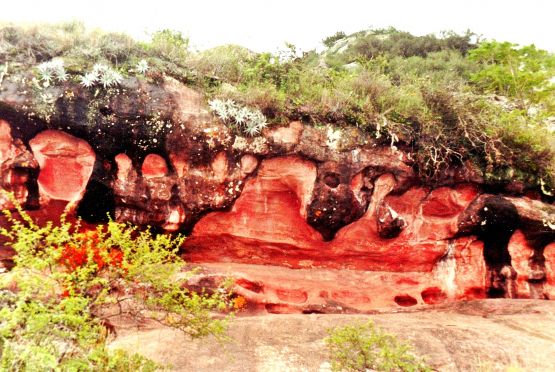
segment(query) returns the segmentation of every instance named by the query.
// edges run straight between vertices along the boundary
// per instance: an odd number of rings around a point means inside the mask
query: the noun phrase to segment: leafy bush
[[[339,31],[334,34],[334,35],[327,37],[326,38],[322,40],[322,42],[325,46],[329,48],[331,47],[339,40],[346,38],[347,36],[343,31]]]
[[[384,332],[375,326],[374,322],[370,321],[366,323],[337,327],[329,331],[329,336],[325,339],[333,371],[366,371],[370,370],[385,371],[432,371],[423,362],[413,355],[410,347],[393,336]]]
[[[128,61],[130,57],[137,53],[136,41],[128,35],[121,33],[109,33],[98,36],[98,47],[102,56],[116,66],[124,63]]]
[[[116,316],[126,316],[138,320],[153,319],[180,330],[193,338],[212,334],[223,338],[227,318],[215,319],[212,312],[227,310],[232,304],[224,287],[212,294],[191,292],[183,287],[184,282],[191,273],[180,272],[184,264],[176,252],[184,238],[164,235],[153,236],[150,232],[112,221],[91,231],[81,232],[79,224],[68,223],[63,216],[58,224],[48,223],[44,226],[39,226],[17,205],[17,215],[3,211],[11,227],[0,229],[0,234],[9,240],[6,244],[15,249],[15,268],[0,278],[0,369],[37,371],[44,370],[154,370],[155,363],[137,355],[129,355],[121,351],[111,351],[106,348],[110,319]]]
[[[189,54],[188,47],[189,49],[189,42],[188,38],[184,37],[181,32],[168,29],[165,29],[154,33],[149,44],[146,45],[147,49],[156,55],[164,58],[174,63],[179,64],[183,63]]]
[[[477,62],[480,66],[480,70],[471,76],[471,80],[479,87],[485,91],[492,92],[506,96],[538,103],[545,99],[552,99],[555,91],[555,84],[552,80],[555,76],[555,55],[538,49],[533,45],[526,46],[518,48],[515,43],[490,41],[481,43],[478,47],[469,53],[469,60]]]
[[[462,35],[459,35],[453,32],[444,32],[439,38],[434,35],[415,36],[407,32],[399,31],[392,27],[385,29],[373,29],[356,33],[346,37],[353,40],[343,49],[333,55],[340,59],[333,64],[347,64],[362,59],[372,59],[381,56],[386,56],[390,58],[397,57],[401,57],[405,58],[415,56],[425,57],[431,53],[442,51],[452,50],[464,55],[475,46],[472,42],[473,33],[469,31]]]
[[[208,77],[219,79],[223,81],[234,83],[241,83],[245,78],[245,70],[253,61],[256,57],[255,53],[243,47],[235,45],[223,45],[200,52],[198,55],[192,56],[188,63],[191,68]]]

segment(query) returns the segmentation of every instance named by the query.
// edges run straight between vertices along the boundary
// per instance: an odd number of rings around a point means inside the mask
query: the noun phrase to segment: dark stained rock
[[[445,170],[445,181],[433,188],[416,179],[410,150],[381,144],[359,128],[314,127],[295,121],[283,126],[270,126],[253,138],[225,125],[210,113],[202,94],[168,77],[154,82],[139,78],[126,78],[119,87],[96,93],[70,82],[46,88],[41,92],[52,97],[52,104],[44,108],[27,90],[26,83],[3,82],[0,92],[0,120],[0,149],[0,188],[14,192],[17,199],[28,207],[54,208],[55,199],[79,203],[75,211],[89,222],[101,222],[111,212],[116,220],[155,227],[162,231],[191,233],[183,247],[183,258],[196,262],[268,265],[299,270],[349,270],[368,274],[367,288],[357,289],[356,273],[352,281],[338,287],[322,276],[326,288],[318,288],[317,281],[299,279],[298,285],[280,285],[281,273],[269,271],[277,276],[238,275],[254,309],[273,312],[347,312],[368,311],[383,306],[413,306],[489,296],[554,298],[553,245],[555,230],[555,206],[519,195],[527,189],[517,184],[503,189],[512,196],[484,194],[480,172],[465,166]],[[0,199],[1,207],[13,207],[4,199]]]
[[[378,233],[381,238],[388,239],[394,238],[398,236],[406,225],[406,222],[393,209],[384,202],[383,202],[378,206],[377,213],[377,219]]]

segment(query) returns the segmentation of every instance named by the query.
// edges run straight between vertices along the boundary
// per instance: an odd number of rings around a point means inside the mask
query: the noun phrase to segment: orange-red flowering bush
[[[149,317],[176,328],[193,337],[209,335],[223,336],[228,318],[218,319],[213,315],[215,311],[229,310],[232,306],[227,289],[223,288],[210,294],[189,291],[185,286],[188,275],[183,275],[184,263],[176,252],[185,238],[153,233],[129,225],[110,221],[92,231],[83,232],[78,222],[74,224],[67,222],[63,216],[58,224],[50,223],[40,227],[20,206],[16,206],[18,215],[3,211],[11,226],[0,227],[0,234],[15,251],[15,267],[8,273],[0,276],[0,370],[153,370],[156,365],[142,357],[110,352],[105,346],[107,318],[123,315],[139,319]]]
[[[68,269],[72,271],[87,264],[91,260],[97,265],[98,271],[101,271],[104,267],[108,265],[121,268],[123,259],[123,252],[119,248],[106,247],[100,244],[98,236],[95,231],[89,231],[88,233],[78,234],[77,244],[66,244],[61,247],[61,254],[59,262]]]
[[[233,302],[233,308],[236,310],[241,310],[245,308],[247,304],[247,301],[245,297],[241,296],[238,296],[234,298],[232,304]]]

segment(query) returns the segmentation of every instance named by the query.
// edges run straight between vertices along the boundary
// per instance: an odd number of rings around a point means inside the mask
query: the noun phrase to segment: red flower
[[[87,264],[91,258],[96,265],[99,271],[108,265],[115,267],[121,267],[123,260],[123,254],[120,249],[99,247],[97,235],[95,231],[90,231],[79,235],[80,241],[78,246],[68,244],[62,247],[62,253],[60,259],[60,263],[70,270],[72,271]],[[106,257],[108,258],[108,262],[106,262]]]

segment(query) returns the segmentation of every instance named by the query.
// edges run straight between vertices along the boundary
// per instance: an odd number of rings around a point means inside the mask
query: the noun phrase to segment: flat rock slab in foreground
[[[233,341],[222,346],[212,339],[196,340],[192,341],[177,331],[159,326],[142,330],[119,328],[117,332],[118,336],[111,346],[141,353],[159,362],[173,365],[173,370],[190,371],[330,371],[323,339],[326,335],[326,330],[334,326],[372,319],[382,328],[412,342],[418,354],[422,355],[433,368],[442,371],[505,371],[509,367],[516,367],[526,371],[553,371],[555,356],[555,303],[551,301],[527,300],[505,300],[501,299],[464,302],[420,311],[369,315],[335,315],[309,314],[269,315],[258,317],[239,317],[232,322],[229,334]]]

